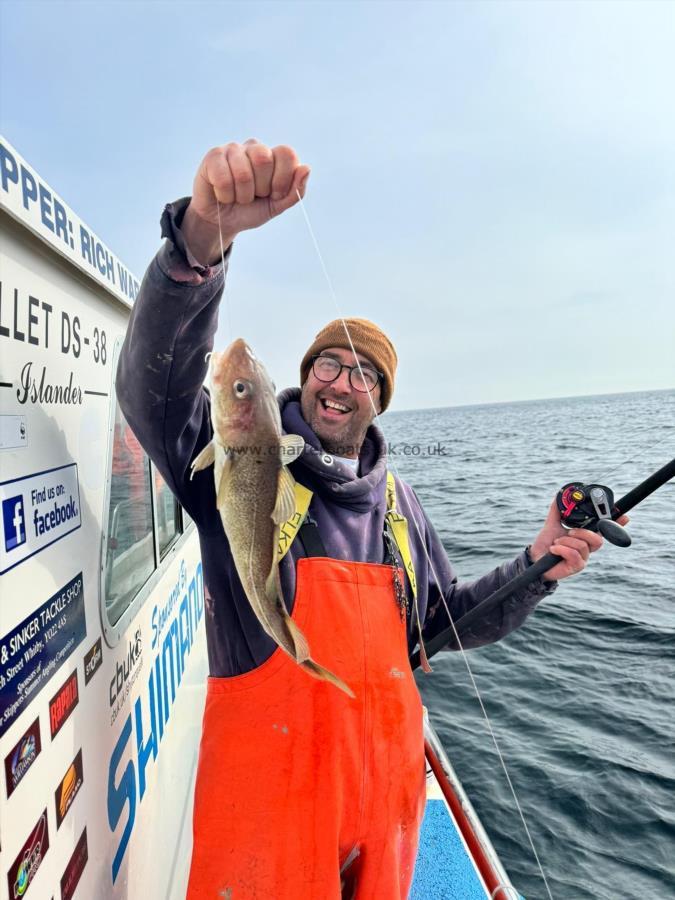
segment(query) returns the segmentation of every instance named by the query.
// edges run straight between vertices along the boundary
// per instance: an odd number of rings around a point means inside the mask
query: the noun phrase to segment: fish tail
[[[299,665],[300,667],[316,678],[329,682],[344,692],[350,697],[355,698],[353,691],[338,677],[328,670],[311,659],[307,659]]]
[[[290,616],[283,605],[283,601],[280,601],[280,608],[282,612],[283,620],[295,650],[295,658],[297,663],[302,664],[309,659],[310,651],[306,638],[300,629]]]

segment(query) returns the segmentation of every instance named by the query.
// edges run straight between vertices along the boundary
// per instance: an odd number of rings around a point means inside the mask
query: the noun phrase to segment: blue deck
[[[420,844],[413,883],[408,900],[484,900],[488,896],[476,872],[475,868],[457,831],[443,799],[428,799],[420,837]]]

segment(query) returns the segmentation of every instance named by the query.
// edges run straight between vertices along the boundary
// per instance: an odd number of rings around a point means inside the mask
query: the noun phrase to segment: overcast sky
[[[401,360],[394,409],[675,387],[675,3],[536,3],[332,3],[0,2],[0,112],[2,133],[136,274],[141,275],[159,244],[158,221],[164,202],[190,193],[194,171],[210,146],[253,136],[270,144],[290,143],[313,169],[305,204],[344,314],[371,317],[391,335]],[[265,362],[278,386],[297,383],[297,363],[316,331],[337,314],[301,212],[297,208],[236,242],[227,292],[232,333],[222,315],[218,344],[243,335]]]

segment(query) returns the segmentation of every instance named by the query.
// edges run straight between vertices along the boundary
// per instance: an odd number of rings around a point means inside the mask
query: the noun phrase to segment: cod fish
[[[286,466],[302,453],[305,441],[298,435],[282,435],[281,419],[273,385],[265,369],[243,339],[236,339],[225,352],[213,352],[210,357],[211,413],[214,437],[192,462],[192,474],[214,464],[216,502],[229,543],[237,572],[252,609],[266,633],[309,674],[332,683],[351,696],[353,692],[338,677],[311,659],[307,640],[287,611],[282,594],[276,553],[279,537],[279,527],[295,513],[294,479]]]

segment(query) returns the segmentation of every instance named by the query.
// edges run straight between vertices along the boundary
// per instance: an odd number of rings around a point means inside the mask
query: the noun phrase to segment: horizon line
[[[486,406],[523,404],[541,402],[549,400],[556,401],[560,400],[599,397],[623,396],[631,394],[675,392],[675,386],[668,388],[660,388],[605,392],[596,394],[576,394],[512,400],[486,401],[474,403],[461,403],[444,406],[410,407],[399,409],[388,410],[382,415],[411,412],[481,407]]]

